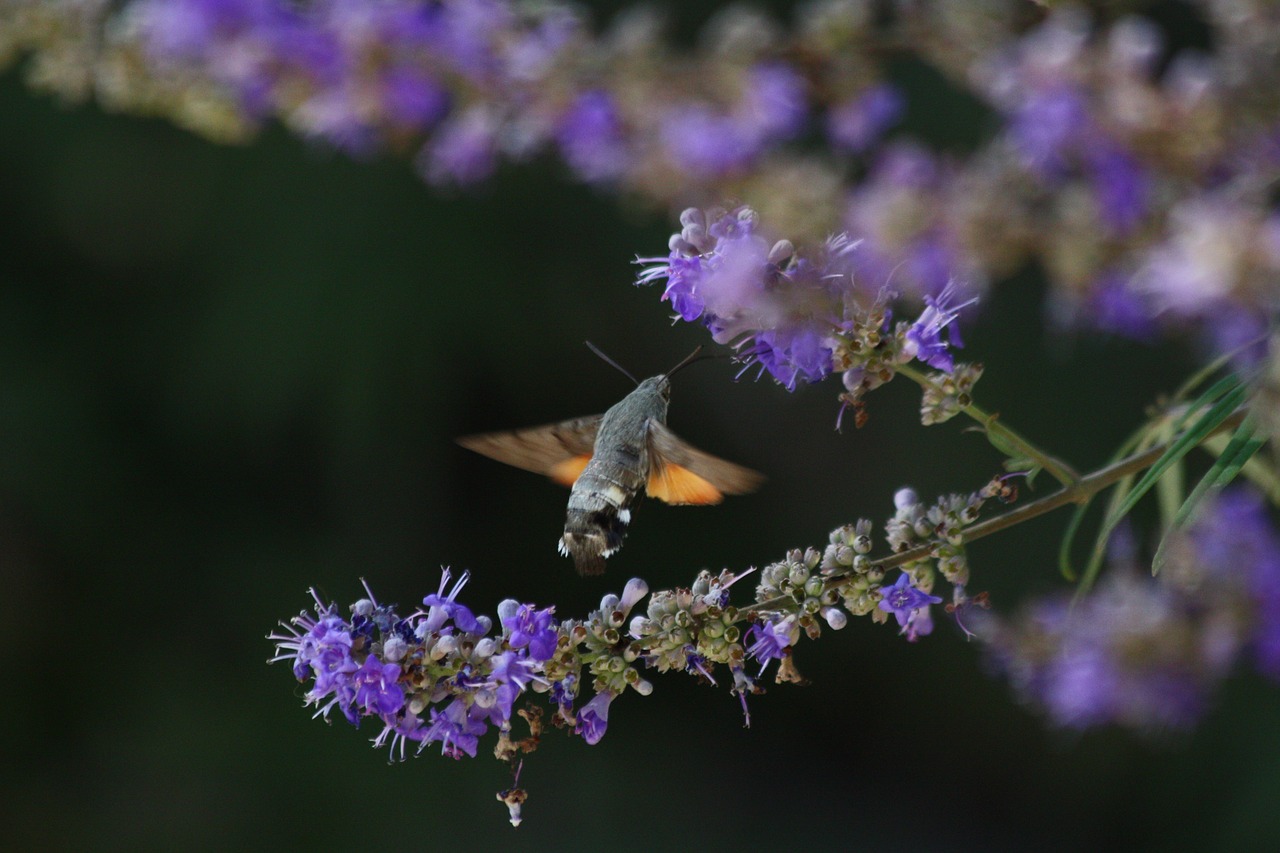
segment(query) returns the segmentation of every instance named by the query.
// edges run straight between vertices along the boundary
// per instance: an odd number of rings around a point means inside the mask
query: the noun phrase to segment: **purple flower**
[[[921,637],[930,635],[934,627],[932,616],[931,607],[927,605],[912,611],[901,633],[905,636],[908,642],[915,642]]]
[[[750,716],[746,698],[748,694],[762,692],[756,685],[754,680],[746,674],[741,666],[731,666],[731,672],[734,682],[733,693],[739,697],[744,719],[744,727],[750,728]]]
[[[460,630],[470,633],[482,634],[487,632],[488,626],[477,619],[468,608],[454,600],[470,578],[470,572],[464,572],[446,596],[443,591],[451,578],[451,572],[444,568],[438,593],[425,596],[422,603],[430,607],[427,618],[417,626],[417,634],[423,635],[438,631],[450,618]]]
[[[1147,211],[1149,181],[1146,171],[1134,156],[1117,145],[1099,141],[1085,148],[1089,179],[1098,203],[1101,218],[1113,235],[1122,236],[1132,231],[1139,223]]]
[[[757,622],[752,624],[747,633],[745,642],[747,654],[761,662],[761,675],[771,660],[783,660],[790,652],[790,648],[799,640],[799,629],[793,616],[765,622]]]
[[[502,729],[509,727],[515,701],[533,681],[546,682],[537,674],[538,663],[531,660],[522,653],[515,651],[507,651],[493,657],[490,662],[489,680],[476,695],[476,704],[472,712],[473,717],[486,720]]]
[[[509,631],[508,641],[514,649],[528,648],[530,657],[537,661],[548,661],[555,652],[559,636],[554,618],[554,607],[537,610],[527,604],[521,604],[513,609],[509,606],[506,608],[508,615],[503,615],[504,608],[500,604],[499,611],[502,626]]]
[[[1121,675],[1116,670],[1111,659],[1101,648],[1086,647],[1080,648],[1064,648],[1053,659],[1042,676],[1042,698],[1047,711],[1056,723],[1063,726],[1082,729],[1111,721],[1115,714],[1114,706],[1121,687]]]
[[[315,683],[311,693],[318,697],[330,694],[348,680],[349,676],[357,667],[351,656],[353,642],[349,626],[339,617],[334,615],[325,617],[318,621],[305,637],[295,665],[295,674],[299,673],[303,664],[311,670],[306,675],[314,675]]]
[[[687,104],[669,110],[662,120],[661,139],[670,160],[680,169],[691,176],[702,178],[719,176],[745,167],[755,154],[757,140],[754,134],[736,118],[719,112],[707,105]]]
[[[744,228],[739,232],[719,239],[713,252],[703,258],[702,274],[697,289],[706,311],[717,318],[720,331],[712,330],[720,343],[727,343],[749,329],[768,329],[781,319],[780,306],[775,306],[769,295],[769,247],[763,239]]]
[[[953,284],[949,284],[935,297],[926,297],[926,308],[907,332],[907,345],[904,349],[908,354],[938,370],[949,372],[954,368],[954,362],[950,347],[963,347],[957,327],[952,325],[961,310],[977,302],[976,296],[958,305],[949,304],[958,294]],[[948,339],[945,343],[942,338],[942,329],[948,329]]]
[[[352,674],[352,681],[355,688],[355,706],[367,715],[388,716],[396,713],[404,706],[404,691],[397,683],[401,673],[400,665],[392,663],[385,664],[374,655],[370,655],[359,669]]]
[[[895,142],[881,149],[864,181],[850,193],[844,221],[846,229],[860,238],[858,258],[860,276],[865,286],[890,287],[897,293],[915,299],[937,292],[955,277],[978,282],[982,277],[951,220],[949,206],[944,200],[951,191],[952,172],[936,156],[915,143]]]
[[[408,742],[421,742],[426,735],[426,729],[421,718],[414,714],[403,712],[389,718],[384,717],[384,730],[372,741],[375,748],[387,747],[392,759],[405,760]]]
[[[801,130],[807,110],[806,84],[802,76],[789,65],[779,62],[757,64],[749,71],[742,101],[737,110],[744,128],[757,139],[757,148],[767,141],[792,137]]]
[[[484,720],[473,718],[468,703],[460,697],[453,700],[443,711],[431,708],[431,725],[425,732],[422,741],[422,746],[437,742],[442,743],[442,754],[455,758],[461,758],[463,754],[475,757],[478,744],[478,738],[486,733],[487,726]]]
[[[382,79],[382,105],[389,119],[395,124],[414,129],[423,129],[433,126],[445,116],[449,109],[451,97],[437,82],[422,72],[405,67],[389,69]]]
[[[1043,178],[1052,180],[1061,177],[1067,170],[1070,161],[1090,120],[1084,94],[1072,84],[1064,81],[1029,94],[1010,118],[1009,132],[1015,146],[1030,169]]]
[[[692,322],[703,314],[705,305],[696,289],[701,278],[702,262],[699,256],[688,257],[673,251],[671,258],[637,258],[635,263],[652,264],[642,271],[637,279],[637,285],[647,285],[660,278],[667,278],[667,285],[661,298],[665,301],[670,301],[678,316],[687,322]]]
[[[483,107],[473,107],[458,115],[450,117],[437,130],[435,135],[419,154],[418,168],[433,185],[467,185],[477,183],[489,177],[497,166],[497,141],[498,125],[496,117]]]
[[[1094,281],[1084,306],[1083,319],[1096,328],[1141,341],[1151,340],[1157,328],[1155,313],[1148,299],[1128,286],[1129,277],[1116,271],[1104,271]]]
[[[1053,599],[1037,603],[1013,626],[1004,626],[994,617],[984,618],[980,632],[988,642],[990,652],[1021,698],[1042,707],[1057,725],[1080,728],[1116,723],[1143,729],[1180,728],[1193,724],[1203,712],[1209,687],[1225,673],[1238,643],[1226,636],[1226,652],[1216,644],[1188,642],[1206,627],[1199,604],[1184,599],[1160,581],[1138,578],[1119,570],[1087,599],[1072,608],[1065,600]]]
[[[134,12],[138,14],[150,48],[159,55],[181,57],[196,57],[213,47],[218,42],[257,27],[267,26],[283,11],[274,4],[264,3],[259,0],[168,0],[164,2],[147,0],[138,4]]]
[[[868,150],[886,130],[900,119],[905,109],[905,100],[897,87],[884,82],[870,87],[855,97],[832,107],[827,116],[827,133],[834,146],[854,154],[861,154]]]
[[[685,321],[701,320],[718,343],[735,346],[744,365],[757,364],[791,391],[802,381],[818,381],[832,371],[833,338],[840,330],[853,299],[852,253],[858,244],[843,234],[833,235],[810,252],[798,253],[789,241],[778,240],[771,244],[760,233],[755,211],[745,207],[734,211],[718,211],[709,216],[699,209],[687,209],[682,215],[682,232],[671,237],[669,258],[638,258],[637,263],[651,264],[638,275],[637,283],[647,285],[664,278],[668,281],[663,298],[671,301]]]
[[[563,679],[551,683],[551,695],[561,716],[567,719],[571,717],[573,703],[575,696],[576,685],[578,680],[576,675],[570,673]]]
[[[583,179],[589,182],[607,182],[619,178],[627,166],[627,151],[621,119],[612,95],[602,89],[581,93],[560,120],[556,138],[566,162]]]
[[[740,357],[748,363],[757,362],[789,391],[794,391],[800,380],[816,383],[832,371],[832,349],[827,343],[827,337],[821,336],[811,328],[801,328],[766,331],[758,333],[749,345],[740,350]]]
[[[588,744],[594,745],[603,737],[607,728],[610,703],[616,698],[615,693],[604,691],[597,694],[584,706],[577,712],[577,722],[574,733],[582,735]]]
[[[878,605],[879,609],[894,615],[899,625],[912,641],[917,636],[929,634],[932,629],[932,622],[928,615],[928,606],[943,601],[940,597],[928,594],[913,585],[907,572],[902,572],[894,585],[882,589],[882,598]],[[923,618],[919,615],[920,611],[924,612]]]
[[[1192,549],[1191,564],[1180,566],[1187,584],[1210,589],[1226,587],[1247,597],[1253,611],[1251,644],[1259,669],[1270,677],[1280,678],[1280,539],[1269,518],[1264,500],[1249,488],[1236,487],[1224,491],[1211,502],[1203,505],[1200,514],[1186,532]]]

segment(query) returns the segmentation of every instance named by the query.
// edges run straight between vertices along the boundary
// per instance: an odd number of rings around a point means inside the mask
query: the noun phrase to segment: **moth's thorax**
[[[601,422],[595,444],[596,453],[616,447],[621,447],[638,454],[647,441],[646,424],[650,419],[666,423],[670,389],[669,379],[663,374],[645,380],[619,402],[606,411]]]
[[[561,552],[573,557],[578,571],[583,574],[597,574],[604,571],[604,560],[622,545],[630,515],[630,506],[646,483],[649,473],[649,423],[665,423],[670,385],[666,376],[656,376],[646,380],[603,415],[599,426],[592,457],[572,487],[567,509],[565,530],[560,545]]]

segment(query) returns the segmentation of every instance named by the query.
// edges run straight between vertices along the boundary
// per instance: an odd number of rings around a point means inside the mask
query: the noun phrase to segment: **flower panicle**
[[[1280,21],[1263,2],[1197,4],[1215,50],[1206,57],[1139,12],[1117,15],[1061,3],[1031,26],[1019,16],[991,13],[1000,4],[976,1],[943,11],[930,4],[897,4],[885,15],[865,14],[865,3],[804,3],[788,29],[739,6],[724,9],[691,50],[673,50],[644,15],[620,15],[599,33],[580,9],[560,0],[518,4],[504,0],[63,0],[7,0],[0,8],[0,66],[23,59],[31,85],[79,101],[95,95],[107,109],[162,116],[220,142],[244,141],[275,121],[292,132],[361,158],[384,151],[403,155],[431,185],[462,189],[493,177],[504,163],[529,163],[550,152],[580,181],[666,207],[694,199],[755,198],[800,246],[840,227],[860,237],[860,275],[919,299],[938,296],[953,275],[979,288],[1031,264],[1051,278],[1050,313],[1060,322],[1143,338],[1188,327],[1221,353],[1264,331],[1273,312],[1280,221],[1270,192],[1278,160],[1276,100],[1257,96],[1276,87],[1271,45],[1280,40]],[[996,131],[969,156],[931,151],[928,140],[890,132],[908,112],[908,93],[889,83],[894,44],[911,44],[916,56],[983,102]],[[826,330],[791,318],[754,329],[745,357],[788,387],[828,374]],[[924,334],[915,343],[936,366],[948,360]]]
[[[978,297],[964,295],[958,282],[950,281],[938,293],[924,296],[924,307],[916,320],[893,322],[891,305],[898,296],[885,285],[873,284],[854,272],[860,243],[845,233],[834,234],[817,244],[805,246],[767,233],[758,213],[749,206],[686,210],[680,216],[681,230],[670,237],[667,257],[643,257],[637,285],[664,284],[661,298],[673,307],[676,319],[703,324],[716,342],[732,347],[745,374],[754,368],[757,376],[767,374],[790,391],[840,371],[845,388],[840,401],[861,411],[863,395],[892,379],[898,367],[914,360],[950,376],[957,373],[967,395],[980,372],[956,363],[953,352],[963,345],[956,321],[961,311],[973,305]],[[944,402],[930,404],[940,410]]]
[[[1211,706],[1211,694],[1241,660],[1248,660],[1267,677],[1280,680],[1280,543],[1261,497],[1247,489],[1235,486],[1203,504],[1196,518],[1184,529],[1173,532],[1166,544],[1167,560],[1157,577],[1141,570],[1132,557],[1136,547],[1112,549],[1112,569],[1090,596],[1074,603],[1062,595],[1037,599],[1008,619],[979,610],[972,613],[973,630],[986,647],[987,656],[1024,703],[1042,712],[1053,725],[1074,730],[1116,725],[1147,733],[1191,728]]]
[[[652,592],[644,581],[635,577],[618,594],[608,593],[585,618],[556,620],[555,609],[507,599],[497,606],[497,619],[475,614],[460,598],[470,576],[443,569],[439,586],[405,617],[395,604],[379,603],[369,587],[346,611],[312,591],[313,606],[268,635],[277,648],[269,663],[289,663],[297,681],[308,685],[303,702],[327,721],[335,711],[356,727],[367,719],[382,727],[372,742],[398,761],[438,743],[441,754],[454,758],[477,756],[480,740],[493,730],[498,734],[495,756],[510,763],[537,747],[541,735],[543,710],[526,702],[534,694],[544,694],[552,705],[551,723],[597,744],[607,731],[613,703],[630,689],[644,697],[654,689],[640,669],[686,672],[701,682],[717,686],[716,667],[727,666],[731,693],[739,697],[748,724],[747,696],[764,692],[757,682],[776,660],[775,681],[803,683],[792,656],[801,638],[819,639],[823,627],[843,629],[850,615],[870,615],[879,622],[894,614],[910,640],[930,632],[933,572],[922,560],[892,588],[882,589],[884,574],[867,561],[872,542],[869,521],[833,530],[827,550],[796,550],[759,570],[700,572],[690,586]],[[731,587],[755,573],[754,601],[745,609],[730,603]],[[951,516],[968,518],[955,499],[932,510],[937,531],[945,531]],[[525,792],[514,787],[499,797],[518,819]],[[526,720],[528,736],[515,735],[515,717]],[[918,514],[900,499],[899,517]]]

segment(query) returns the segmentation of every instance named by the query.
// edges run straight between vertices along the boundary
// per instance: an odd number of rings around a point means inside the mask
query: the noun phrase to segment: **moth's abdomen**
[[[561,553],[574,559],[576,569],[582,575],[593,575],[603,573],[605,560],[622,546],[630,516],[630,507],[643,480],[635,466],[620,465],[617,460],[595,457],[574,484],[569,500],[564,531],[558,547]]]

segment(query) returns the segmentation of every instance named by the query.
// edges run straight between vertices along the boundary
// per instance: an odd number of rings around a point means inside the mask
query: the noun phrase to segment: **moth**
[[[515,467],[547,475],[555,482],[571,487],[564,530],[557,547],[561,554],[572,557],[579,575],[598,575],[604,571],[606,559],[621,547],[640,492],[673,505],[710,505],[720,503],[724,494],[743,494],[755,490],[765,478],[761,474],[699,450],[678,437],[666,426],[672,375],[697,358],[700,348],[667,372],[640,382],[589,343],[588,347],[635,382],[637,387],[604,413],[531,428],[466,436],[456,440],[463,447]]]

